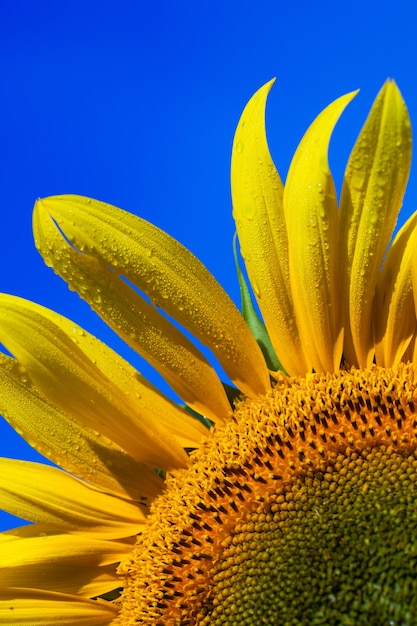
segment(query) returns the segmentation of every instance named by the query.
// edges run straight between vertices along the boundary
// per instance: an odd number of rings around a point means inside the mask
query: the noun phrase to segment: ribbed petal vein
[[[409,174],[411,159],[411,128],[407,109],[400,93],[394,82],[387,81],[378,95],[353,149],[346,169],[341,197],[340,210],[341,227],[339,256],[343,274],[343,302],[345,333],[344,354],[350,364],[369,368],[374,355],[371,325],[372,307],[376,284],[382,260],[392,234],[402,202]]]

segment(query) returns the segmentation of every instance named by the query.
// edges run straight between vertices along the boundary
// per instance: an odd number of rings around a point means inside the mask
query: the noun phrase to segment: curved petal
[[[217,422],[221,422],[227,418],[231,409],[224,389],[214,370],[201,353],[188,339],[153,306],[146,301],[114,271],[101,261],[74,248],[62,235],[51,216],[45,211],[37,211],[35,223],[37,246],[44,251],[46,246],[53,248],[53,260],[54,268],[66,280],[70,287],[82,295],[90,305],[124,340],[131,347],[143,357],[160,373],[187,405],[199,413]],[[193,442],[185,445],[192,448]]]
[[[36,201],[34,213],[34,224],[35,240],[47,263],[54,268],[56,263],[48,243],[37,238],[45,212],[55,220],[65,237],[80,251],[99,260],[130,281],[145,293],[152,301],[163,309],[212,350],[228,375],[243,392],[249,395],[265,392],[269,387],[269,375],[260,349],[239,312],[228,296],[207,269],[185,247],[158,228],[136,216],[99,201],[72,195],[52,197]]]
[[[21,538],[11,537],[0,533],[1,552],[0,557],[0,579],[7,584],[7,568],[31,566],[36,564],[40,567],[46,565],[63,562],[72,563],[81,567],[95,567],[117,563],[129,557],[132,547],[132,542],[109,541],[94,539],[88,534],[72,534],[65,532],[61,534],[47,534],[41,533],[37,536]]]
[[[373,309],[373,324],[376,359],[377,365],[384,367],[396,367],[401,360],[414,334],[417,322],[415,310],[412,280],[412,261],[415,248],[417,221],[417,213],[415,213],[400,230],[389,249],[381,272],[376,287]]]
[[[94,533],[102,535],[107,533],[113,536],[118,533],[120,537],[132,535],[140,531],[141,525],[147,520],[139,507],[133,503],[97,490],[56,468],[38,463],[0,458],[0,501],[2,509],[25,520],[53,524],[55,528],[86,530],[94,526]]]
[[[20,566],[9,568],[0,573],[0,582],[7,581],[7,587],[21,586],[27,588],[37,588],[59,593],[72,594],[86,598],[93,598],[110,592],[121,586],[121,581],[116,572],[116,564],[98,567],[80,567],[78,563],[72,564],[63,561],[62,563],[49,563],[44,567],[39,567],[39,564]],[[14,621],[13,626],[17,626]]]
[[[339,252],[341,265],[344,270],[342,291],[345,332],[344,354],[350,364],[369,368],[373,359],[373,341],[371,329],[371,315],[376,284],[381,263],[391,237],[402,201],[410,169],[411,155],[411,128],[407,109],[395,82],[387,81],[378,95],[353,149],[346,169],[341,197],[340,214],[340,235],[341,247]]]
[[[174,468],[186,464],[186,455],[182,447],[158,422],[156,412],[151,409],[150,414],[143,410],[142,395],[127,396],[117,383],[118,364],[122,359],[102,343],[68,320],[50,310],[20,298],[0,294],[0,340],[25,368],[31,379],[41,392],[55,404],[85,426],[104,435],[119,445],[133,458],[143,463],[166,469]],[[105,373],[100,367],[102,360],[106,363],[112,362],[113,369]],[[89,352],[84,350],[84,346],[89,346]],[[135,377],[131,375],[132,387]]]
[[[97,432],[81,425],[45,399],[31,381],[25,370],[16,360],[0,354],[0,413],[24,439],[42,454],[71,473],[100,488],[127,498],[142,501],[153,498],[160,493],[164,483],[152,469],[134,460],[111,441]]]
[[[0,624],[7,626],[49,626],[109,626],[116,617],[118,612],[117,608],[113,603],[82,599],[76,596],[34,589],[14,588],[0,589]]]
[[[415,310],[417,314],[417,240],[415,235],[414,239],[414,243],[412,255],[411,260],[411,273],[413,292]],[[416,348],[417,350],[417,345]]]
[[[411,339],[402,357],[401,361],[405,363],[417,363],[417,323],[413,334]]]
[[[342,314],[340,305],[339,280],[338,216],[335,187],[328,163],[327,152],[332,131],[343,110],[354,96],[355,92],[340,97],[322,111],[306,132],[295,153],[290,166],[284,192],[284,208],[288,234],[288,247],[291,288],[297,322],[303,347],[310,365],[316,372],[337,371],[340,365],[343,339]]]
[[[285,370],[292,375],[303,374],[307,371],[307,364],[304,357],[294,311],[290,286],[288,260],[288,241],[283,209],[283,185],[271,157],[267,143],[265,131],[265,109],[267,96],[274,81],[270,81],[255,93],[244,109],[235,134],[232,154],[231,177],[233,212],[241,248],[249,278],[274,348]]]
[[[1,555],[0,560],[0,590],[17,584],[22,587],[42,589],[92,597],[112,591],[122,584],[116,572],[121,560],[125,560],[131,551],[134,538],[130,538],[124,541],[107,541],[92,539],[92,534],[79,532],[70,533],[65,530],[64,534],[58,533],[53,527],[43,524],[36,524],[18,528],[0,534]]]

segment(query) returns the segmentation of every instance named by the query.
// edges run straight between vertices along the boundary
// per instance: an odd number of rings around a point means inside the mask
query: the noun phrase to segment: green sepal
[[[233,239],[233,251],[240,290],[241,296],[241,303],[242,315],[261,349],[267,365],[270,370],[275,371],[279,370],[285,372],[276,354],[265,326],[258,316],[254,307],[248,285],[242,272],[239,265],[236,242],[237,237],[236,232]]]

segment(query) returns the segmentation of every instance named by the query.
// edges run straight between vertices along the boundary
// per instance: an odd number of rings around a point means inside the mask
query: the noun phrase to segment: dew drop
[[[318,208],[318,212],[321,219],[325,219],[326,217],[326,209],[323,203],[321,201]]]
[[[250,221],[254,219],[256,212],[255,202],[251,203],[248,203],[243,207],[243,211],[246,218]]]
[[[379,220],[379,216],[378,211],[375,210],[375,209],[370,212],[369,220],[371,224],[375,225],[377,224]]]
[[[243,144],[240,140],[236,145],[236,152],[239,154],[241,154],[243,150]]]

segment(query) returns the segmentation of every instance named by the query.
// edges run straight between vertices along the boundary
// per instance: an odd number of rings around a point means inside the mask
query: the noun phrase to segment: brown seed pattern
[[[407,457],[415,452],[417,421],[415,407],[417,392],[415,383],[416,371],[414,365],[401,365],[395,370],[374,367],[368,370],[353,370],[322,376],[313,374],[303,378],[288,379],[279,375],[275,387],[265,396],[239,403],[229,422],[220,428],[215,428],[199,450],[191,455],[189,469],[177,471],[168,477],[165,494],[156,500],[152,508],[148,529],[139,537],[131,561],[122,566],[121,573],[126,579],[120,622],[124,625],[145,624],[156,626],[181,626],[210,623],[214,605],[213,595],[219,570],[236,529],[253,514],[271,515],[271,507],[277,507],[280,513],[289,505],[286,499],[293,485],[303,477],[343,470],[341,459],[348,458],[352,462],[368,451],[379,448]]]

